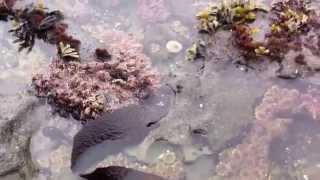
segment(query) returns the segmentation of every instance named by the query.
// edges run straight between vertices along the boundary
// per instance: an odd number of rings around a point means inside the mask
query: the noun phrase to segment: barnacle
[[[80,57],[78,51],[77,53],[76,49],[73,48],[69,45],[71,44],[66,44],[66,45],[62,42],[60,42],[59,45],[59,49],[60,55],[62,59],[69,58],[70,58],[74,59],[79,60]]]

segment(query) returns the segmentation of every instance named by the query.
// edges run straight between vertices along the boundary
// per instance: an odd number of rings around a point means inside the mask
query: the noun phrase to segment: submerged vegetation
[[[232,29],[233,26],[236,25],[244,24],[252,22],[256,20],[256,11],[266,11],[263,6],[259,6],[254,3],[254,1],[244,1],[240,0],[238,1],[223,1],[220,7],[219,6],[209,5],[209,7],[201,11],[196,15],[199,22],[197,27],[200,32],[211,33],[216,32],[219,28],[226,29]]]
[[[314,87],[309,87],[304,93],[296,89],[289,89],[273,86],[266,92],[260,105],[257,106],[255,110],[255,122],[248,135],[240,144],[233,148],[228,149],[220,155],[220,161],[217,167],[217,176],[227,180],[264,180],[275,179],[271,173],[275,168],[271,156],[272,147],[275,142],[275,140],[289,132],[292,124],[303,121],[306,123],[309,121],[319,123],[319,93],[315,92]],[[305,179],[300,176],[293,178],[287,177],[284,179]],[[304,114],[303,118],[297,118],[296,114]],[[287,163],[288,167],[294,167],[296,164]],[[309,119],[305,117],[311,117]]]
[[[82,153],[83,147],[93,146],[109,140],[107,148],[124,142],[124,146],[113,147],[117,153],[123,150],[125,146],[132,144],[136,146],[142,142],[152,129],[158,127],[158,120],[165,116],[159,115],[160,111],[153,107],[169,109],[164,114],[172,108],[162,101],[150,99],[151,92],[159,86],[159,74],[151,65],[150,58],[143,53],[144,47],[133,37],[121,31],[110,31],[103,29],[99,34],[100,43],[104,43],[105,47],[95,49],[95,54],[84,60],[80,53],[80,41],[65,33],[68,27],[61,11],[50,11],[41,5],[37,6],[31,5],[22,9],[13,9],[9,1],[0,1],[0,19],[12,22],[13,27],[10,31],[15,38],[20,51],[24,50],[31,51],[38,39],[57,47],[57,57],[33,77],[32,83],[36,96],[44,99],[63,116],[70,116],[85,123],[84,138],[80,138],[81,146],[72,145],[75,150]],[[306,90],[286,89],[276,86],[267,91],[261,103],[254,111],[254,120],[238,142],[228,144],[217,151],[211,150],[215,143],[206,146],[207,142],[216,141],[209,130],[219,127],[218,121],[211,126],[212,114],[223,121],[228,118],[215,113],[225,106],[220,106],[221,94],[216,95],[220,100],[206,98],[216,92],[235,86],[227,86],[214,90],[210,86],[219,86],[229,82],[220,81],[220,74],[211,74],[200,77],[196,84],[200,86],[194,91],[187,88],[196,85],[188,74],[181,71],[171,76],[183,84],[186,79],[191,81],[181,93],[182,85],[176,85],[180,101],[174,114],[167,119],[180,121],[164,123],[174,124],[159,130],[174,128],[179,130],[162,132],[170,135],[149,136],[152,141],[171,142],[175,135],[181,135],[181,141],[191,141],[174,144],[174,149],[187,151],[176,157],[175,152],[166,151],[168,162],[156,169],[174,172],[187,171],[193,168],[209,166],[197,161],[204,157],[210,162],[210,175],[216,175],[215,179],[238,180],[273,180],[272,170],[271,147],[276,139],[286,133],[292,124],[306,119],[294,119],[295,112],[312,116],[312,122],[319,122],[320,96],[310,85]],[[319,57],[320,51],[320,33],[310,34],[317,40],[315,46],[311,46],[309,33],[319,28],[317,16],[313,10],[309,8],[309,2],[300,0],[290,0],[274,3],[270,9],[258,5],[253,1],[226,1],[219,6],[212,5],[197,14],[199,32],[202,36],[187,52],[187,59],[191,61],[200,58],[207,58],[207,53],[217,32],[222,31],[229,33],[232,45],[238,49],[244,64],[248,66],[262,62],[275,62],[280,64],[278,77],[290,79],[299,77],[301,69],[296,69],[293,74],[286,75],[282,74],[283,64],[287,62],[286,56],[291,50],[298,53],[291,62],[310,70],[307,58],[300,52],[306,47]],[[80,175],[88,180],[101,178],[128,179],[127,174],[143,179],[162,180],[164,178],[145,173],[152,163],[139,162],[142,168],[141,172],[124,165],[99,168],[89,174]],[[153,14],[154,1],[164,7],[166,0],[138,0],[144,7],[145,14],[139,14],[148,22],[165,21],[169,15],[160,10]],[[261,16],[266,17],[271,20],[266,33],[260,41],[255,36],[261,29],[255,27]],[[195,106],[186,107],[190,99],[190,104],[200,102],[201,112],[210,114],[205,119],[205,130],[201,127],[204,121],[193,123],[199,119]],[[233,98],[243,94],[232,94],[226,91],[224,96],[230,97],[231,102],[248,104],[247,100]],[[182,45],[169,41],[168,48],[173,54],[181,51]],[[194,139],[204,151],[210,151],[199,155],[193,149],[193,134],[200,135]],[[202,82],[213,76],[217,76],[216,82],[206,85]],[[190,114],[180,115],[180,114],[187,111],[194,113],[195,121],[190,121],[193,117],[183,118]],[[188,169],[180,167],[180,158],[186,166],[197,164]],[[217,133],[218,139],[229,132]],[[183,135],[184,131],[191,133],[190,137]],[[157,154],[150,151],[146,153],[147,156]],[[191,176],[183,174],[190,179],[198,179]],[[177,70],[184,68],[177,63]],[[254,91],[259,88],[253,88],[245,92]],[[213,101],[217,107],[210,108]],[[161,145],[155,144],[156,151]],[[166,179],[179,179],[171,176]],[[167,96],[161,92],[162,99]],[[236,122],[240,119],[236,113]],[[152,108],[149,103],[156,103]],[[223,126],[222,131],[229,130]],[[206,104],[211,111],[207,112]],[[78,143],[76,136],[73,142]],[[58,154],[66,152],[58,150]],[[230,112],[224,110],[221,114]],[[164,157],[162,153],[158,160]],[[180,80],[181,75],[186,77]],[[172,65],[172,71],[176,69]],[[224,121],[232,125],[230,121]],[[212,155],[220,157],[208,157]]]
[[[97,118],[101,113],[114,110],[129,105],[127,104],[138,103],[138,99],[151,90],[155,88],[159,80],[158,74],[151,66],[150,59],[143,53],[143,49],[141,45],[137,40],[122,32],[110,32],[111,44],[108,44],[108,49],[96,49],[95,54],[96,59],[91,59],[98,62],[81,63],[80,48],[80,41],[67,34],[66,32],[68,25],[63,22],[64,17],[61,11],[50,11],[44,7],[43,2],[36,6],[32,4],[22,9],[14,9],[14,1],[5,0],[0,2],[0,13],[3,20],[10,20],[14,26],[9,32],[17,39],[13,42],[19,44],[19,52],[26,48],[29,53],[33,48],[37,39],[56,46],[57,50],[57,58],[49,65],[49,69],[46,69],[34,76],[32,84],[36,91],[38,97],[46,98],[50,104],[52,104],[59,113],[64,116],[72,115],[75,119],[85,121]]]
[[[79,59],[78,53],[80,46],[80,41],[75,39],[71,36],[67,35],[66,32],[68,25],[62,22],[64,18],[61,12],[57,10],[53,11],[50,11],[43,7],[45,5],[41,4],[37,6],[32,4],[22,9],[14,9],[15,1],[11,0],[5,0],[1,2],[0,11],[0,19],[5,21],[10,20],[12,23],[12,28],[9,32],[17,39],[13,42],[19,44],[19,51],[26,49],[29,53],[34,46],[36,39],[42,40],[50,44],[56,45],[58,51],[62,58],[70,60],[71,59],[75,60]]]
[[[206,48],[210,48],[211,41],[216,32],[221,31],[231,31],[231,36],[232,42],[238,49],[243,58],[240,60],[242,64],[249,66],[254,63],[258,63],[265,60],[278,62],[280,66],[278,75],[281,77],[282,63],[286,61],[285,56],[290,50],[298,51],[302,51],[304,46],[302,38],[309,35],[313,31],[316,35],[319,28],[319,18],[315,11],[309,7],[311,3],[309,0],[287,0],[273,3],[270,9],[261,5],[257,5],[255,2],[250,0],[246,1],[241,0],[233,1],[224,0],[220,5],[211,5],[197,14],[198,24],[197,28],[202,36],[200,41],[206,41],[201,44],[195,43],[187,52],[187,59],[196,59],[200,56],[195,56],[202,45]],[[258,22],[260,16],[269,18],[270,24],[268,30],[263,30],[265,33],[263,40],[255,38],[255,34],[262,30],[254,26],[255,22]],[[308,63],[300,61],[296,64],[305,65]],[[318,51],[320,47],[313,47],[312,51]],[[298,56],[301,57],[300,53]],[[207,38],[202,38],[204,36]]]

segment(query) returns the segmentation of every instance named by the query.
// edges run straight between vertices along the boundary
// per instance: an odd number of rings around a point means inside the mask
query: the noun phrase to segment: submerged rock
[[[31,157],[33,162],[36,166],[39,173],[37,176],[37,180],[54,180],[59,179],[55,177],[63,173],[70,168],[70,159],[72,148],[72,139],[75,134],[80,130],[81,126],[79,122],[63,118],[58,115],[52,115],[52,113],[49,104],[36,109],[37,114],[33,114],[33,118],[38,120],[42,122],[39,129],[33,134],[30,145]]]
[[[138,0],[139,7],[138,11],[142,19],[148,22],[162,22],[166,20],[171,14],[171,13],[168,9],[168,1],[166,0]]]
[[[33,128],[33,126],[29,122],[26,117],[28,114],[36,104],[37,100],[33,97],[21,95],[14,95],[16,96],[0,97],[0,155],[0,176],[6,175],[13,172],[21,170],[23,166],[27,164],[29,154],[28,153],[28,148]]]
[[[87,123],[76,135],[74,139],[71,162],[74,171],[81,171],[89,167],[83,168],[84,164],[91,164],[105,156],[106,155],[99,155],[93,154],[90,150],[91,147],[101,143],[101,147],[103,146],[104,151],[101,151],[105,154],[115,154],[124,150],[125,148],[134,146],[140,144],[153,128],[158,127],[158,121],[168,114],[174,95],[173,90],[168,86],[164,86],[153,94],[146,98],[138,105],[133,105],[117,110],[112,113],[103,114],[99,119]]]
[[[94,119],[104,112],[109,112],[137,102],[137,94],[147,89],[153,89],[158,85],[159,79],[159,74],[151,65],[151,61],[143,52],[143,46],[134,38],[122,32],[110,32],[105,34],[111,42],[107,52],[102,52],[103,59],[107,60],[109,54],[111,59],[105,62],[91,62],[87,63],[71,62],[65,62],[61,59],[53,61],[48,68],[33,77],[33,84],[37,92],[37,96],[48,98],[57,108],[63,114],[70,114],[76,119],[84,121]]]
[[[98,168],[93,172],[89,174],[83,175],[80,176],[88,180],[107,180],[105,179],[112,180],[163,180],[165,179],[155,175],[154,175],[141,172],[133,169],[115,166],[109,166],[111,167],[103,168]]]
[[[147,173],[153,174],[164,178],[170,180],[178,180],[183,179],[184,173],[184,166],[182,161],[178,157],[179,155],[173,151],[167,150],[167,151],[159,153],[158,152],[155,161],[154,161],[148,164],[141,162],[134,161],[126,155],[123,153],[118,154],[120,155],[109,157],[102,162],[98,165],[95,167],[101,167],[118,166],[137,170],[142,172]],[[91,170],[94,171],[94,169]]]
[[[227,149],[220,157],[220,161],[217,167],[217,175],[227,180],[244,180],[251,179],[260,180],[271,179],[270,170],[272,163],[274,163],[270,157],[272,156],[270,147],[272,147],[275,139],[280,138],[292,128],[292,124],[298,121],[302,121],[305,125],[309,119],[304,118],[295,118],[295,115],[301,113],[310,116],[314,123],[319,123],[318,115],[320,111],[319,107],[319,95],[310,88],[305,92],[298,91],[297,89],[289,89],[281,88],[277,86],[272,86],[266,93],[261,104],[255,109],[255,115],[256,121],[249,133],[242,143],[233,148]],[[286,166],[294,166],[294,164],[288,164],[289,160],[285,162]],[[288,151],[288,147],[286,147],[285,150]]]

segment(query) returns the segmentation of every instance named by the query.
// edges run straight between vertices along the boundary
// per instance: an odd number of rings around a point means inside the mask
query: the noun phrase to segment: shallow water
[[[96,47],[105,47],[106,43],[103,34],[106,29],[120,30],[131,33],[143,43],[145,53],[151,58],[153,65],[160,71],[164,83],[168,83],[175,87],[182,86],[181,93],[176,94],[176,103],[171,109],[167,117],[162,120],[159,128],[150,133],[143,143],[108,157],[105,157],[107,146],[93,148],[91,152],[95,156],[83,163],[87,166],[92,166],[87,171],[94,169],[99,158],[99,166],[114,165],[121,165],[152,173],[175,180],[179,172],[185,176],[187,180],[206,179],[211,180],[221,180],[225,178],[217,177],[216,167],[221,159],[221,154],[227,150],[241,144],[250,133],[250,129],[255,122],[255,107],[261,103],[264,92],[273,85],[290,88],[305,89],[308,85],[313,83],[317,84],[317,79],[307,78],[300,81],[286,81],[273,78],[273,69],[262,72],[244,71],[234,66],[228,61],[219,62],[219,59],[228,59],[219,43],[216,52],[216,59],[204,62],[189,62],[184,59],[185,51],[192,43],[198,34],[194,28],[195,21],[194,14],[209,2],[204,0],[185,0],[167,1],[162,14],[155,16],[147,13],[142,17],[140,7],[136,0],[112,0],[108,1],[90,0],[45,0],[45,4],[50,10],[59,9],[64,13],[72,35],[82,40],[81,55],[90,59],[91,54]],[[272,142],[269,157],[275,168],[270,169],[271,176],[266,175],[266,179],[260,180],[286,180],[320,180],[320,156],[316,153],[320,151],[320,125],[306,116],[294,115],[296,119],[303,119],[292,124],[288,131]],[[80,128],[80,124],[72,125],[73,119],[67,119],[51,114],[50,109],[47,105],[40,105],[30,117],[35,121],[39,122],[41,128],[35,132],[31,143],[32,159],[45,167],[39,171],[42,175],[32,180],[53,179],[75,180],[80,179],[69,170],[70,164],[72,138]],[[17,47],[12,42],[13,38],[6,32],[9,28],[1,22],[0,35],[0,53],[4,54],[0,62],[0,97],[11,96],[30,89],[31,75],[41,68],[45,68],[54,57],[55,49],[38,41],[32,53],[17,53]],[[166,43],[171,40],[175,40],[182,44],[183,50],[178,53],[170,53],[166,48]],[[16,175],[5,177],[0,177],[0,180],[17,180]],[[221,37],[220,44],[226,44]],[[168,12],[167,17],[160,17]],[[95,163],[91,163],[94,158]],[[21,4],[31,1],[25,1]]]

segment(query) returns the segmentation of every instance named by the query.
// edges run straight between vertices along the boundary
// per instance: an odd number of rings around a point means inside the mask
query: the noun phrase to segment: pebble
[[[183,48],[182,44],[177,41],[171,40],[167,42],[166,47],[168,51],[168,52],[173,53],[179,53]]]

